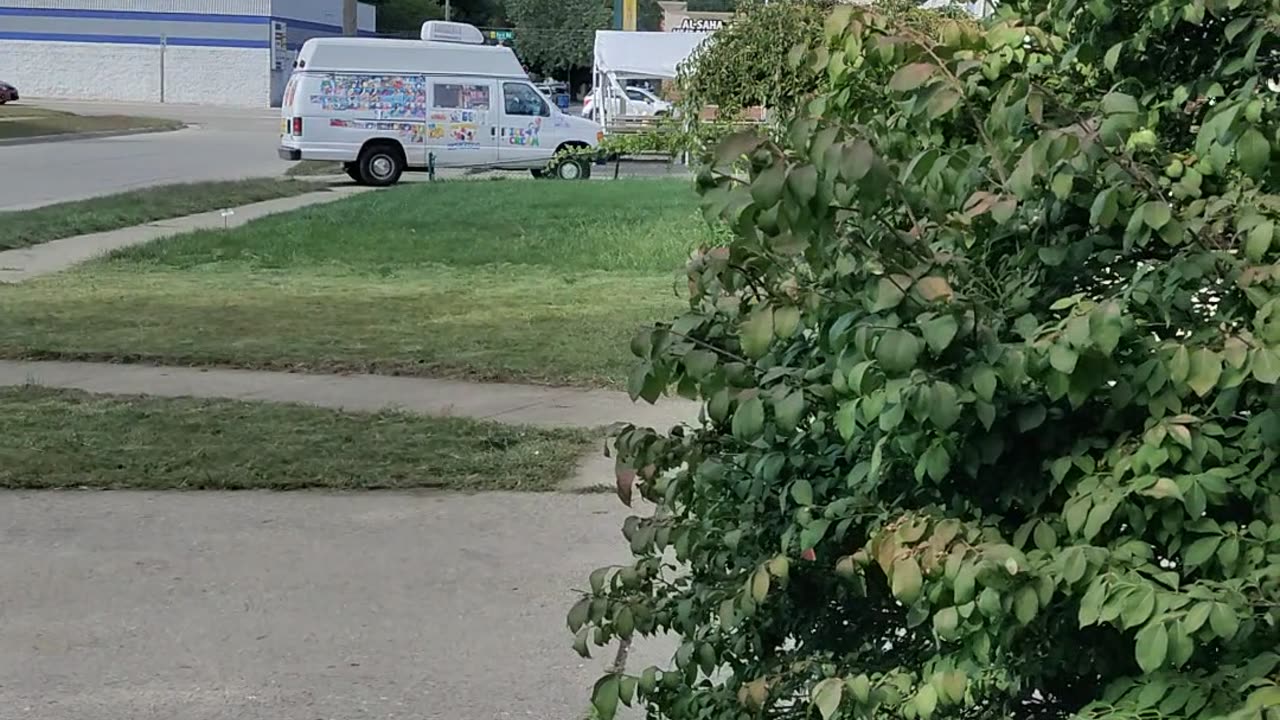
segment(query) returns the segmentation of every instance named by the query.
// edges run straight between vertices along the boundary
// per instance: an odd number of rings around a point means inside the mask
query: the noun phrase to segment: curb
[[[87,132],[32,136],[28,137],[0,139],[0,147],[20,145],[40,144],[102,138],[116,137],[179,131],[191,127],[184,123],[177,127],[138,128],[134,129]]]

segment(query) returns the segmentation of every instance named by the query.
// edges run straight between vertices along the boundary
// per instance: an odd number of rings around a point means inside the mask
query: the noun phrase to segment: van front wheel
[[[357,162],[357,168],[360,182],[369,186],[383,187],[395,184],[399,180],[405,169],[406,164],[403,153],[398,147],[390,144],[377,144],[370,145],[363,149]]]

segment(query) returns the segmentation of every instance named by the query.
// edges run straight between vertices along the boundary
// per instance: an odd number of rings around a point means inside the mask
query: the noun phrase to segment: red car
[[[19,94],[17,88],[7,83],[0,81],[0,105],[10,101],[15,101],[19,100]]]

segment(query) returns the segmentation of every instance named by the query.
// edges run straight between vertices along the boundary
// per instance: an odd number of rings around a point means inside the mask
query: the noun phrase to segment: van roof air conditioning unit
[[[474,26],[464,23],[437,21],[429,21],[423,24],[421,34],[422,40],[427,41],[483,45],[485,41],[482,32]]]

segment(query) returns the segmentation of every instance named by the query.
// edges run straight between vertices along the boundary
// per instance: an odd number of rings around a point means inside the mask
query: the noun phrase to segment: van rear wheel
[[[366,185],[383,187],[395,184],[404,172],[406,164],[402,150],[397,146],[385,143],[367,145],[362,151],[357,162],[358,181]]]

